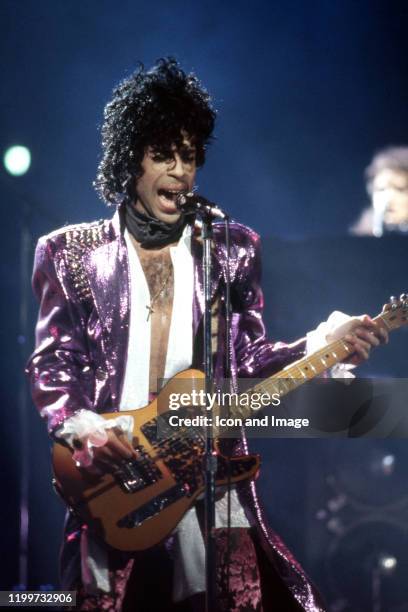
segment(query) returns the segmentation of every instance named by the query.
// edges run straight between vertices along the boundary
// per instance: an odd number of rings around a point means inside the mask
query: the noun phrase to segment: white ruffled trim
[[[98,434],[102,436],[104,431],[114,428],[118,429],[125,433],[130,441],[132,440],[134,421],[133,417],[129,415],[120,415],[115,418],[106,420],[101,415],[86,409],[82,409],[66,420],[61,428],[56,433],[56,437],[63,439],[74,451],[73,458],[78,466],[87,467],[92,463],[93,455],[93,447],[88,438],[93,434]],[[84,446],[80,449],[75,449],[74,440],[80,440]]]

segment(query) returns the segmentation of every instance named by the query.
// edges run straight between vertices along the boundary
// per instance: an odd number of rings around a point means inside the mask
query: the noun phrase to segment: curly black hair
[[[103,155],[98,167],[97,175],[94,185],[100,197],[108,204],[116,204],[125,196],[134,197],[136,179],[142,175],[141,164],[147,147],[151,147],[154,151],[170,151],[173,144],[180,148],[183,141],[182,131],[187,133],[196,149],[196,166],[203,166],[205,159],[205,150],[210,141],[214,127],[216,112],[212,107],[210,97],[194,74],[186,74],[174,58],[160,58],[148,72],[142,64],[132,75],[121,82],[113,91],[113,97],[104,110],[104,122],[101,130]]]

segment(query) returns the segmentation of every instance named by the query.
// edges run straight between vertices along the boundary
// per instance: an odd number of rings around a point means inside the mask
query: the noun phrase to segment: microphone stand
[[[208,399],[213,391],[213,369],[211,319],[211,264],[212,222],[214,218],[223,219],[228,226],[228,216],[214,204],[199,195],[190,192],[181,194],[177,206],[186,214],[196,214],[202,222],[202,234],[203,246],[202,265],[204,300],[203,333],[205,388],[205,410],[209,409],[210,405]],[[216,594],[216,551],[215,528],[215,508],[216,486],[217,456],[214,445],[212,425],[207,425],[205,433],[204,471],[205,479],[204,504],[204,541],[206,554],[205,561],[205,577],[206,587],[205,612],[213,612],[217,609]],[[226,321],[228,325],[227,340],[227,349],[229,355],[229,321],[230,315],[229,292],[229,281],[227,281],[227,304]],[[229,241],[227,237],[227,249],[229,254]]]
[[[212,426],[208,425],[206,429],[204,464],[205,474],[204,533],[206,556],[205,570],[206,576],[206,612],[213,612],[216,608],[216,554],[215,531],[215,479],[217,468],[217,458],[214,448],[212,432]],[[206,404],[207,409],[209,393],[213,393],[213,373],[212,350],[211,321],[211,254],[212,232],[212,220],[210,215],[204,211],[198,212],[202,222],[203,256],[202,261],[204,298],[204,316],[203,320],[204,348],[204,361]]]

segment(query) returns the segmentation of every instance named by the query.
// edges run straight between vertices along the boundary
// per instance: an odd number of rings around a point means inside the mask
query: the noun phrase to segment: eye
[[[151,159],[155,162],[159,163],[167,161],[170,161],[172,156],[169,154],[165,152],[155,152],[151,154]]]
[[[196,154],[194,150],[189,150],[185,151],[182,151],[180,154],[181,158],[184,163],[191,163],[195,162],[196,158]]]

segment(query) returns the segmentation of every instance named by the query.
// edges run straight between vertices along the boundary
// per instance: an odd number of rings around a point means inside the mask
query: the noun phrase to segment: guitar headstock
[[[392,330],[408,324],[408,294],[401,294],[400,299],[392,296],[387,304],[384,305],[381,315],[381,318],[389,330]]]

